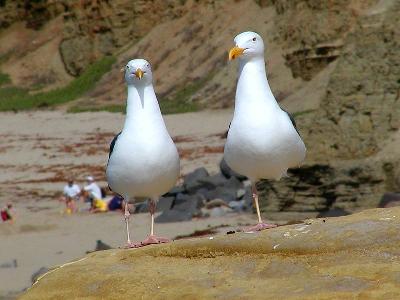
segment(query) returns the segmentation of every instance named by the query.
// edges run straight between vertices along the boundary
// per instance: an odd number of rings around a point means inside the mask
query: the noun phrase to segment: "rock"
[[[209,176],[209,175],[206,169],[202,167],[195,170],[191,173],[187,174],[184,178],[184,183],[183,185],[188,192],[188,193],[192,194],[196,192],[196,190],[203,186],[201,180],[204,179]]]
[[[244,211],[248,209],[248,207],[245,200],[240,200],[238,201],[233,201],[229,202],[229,207],[235,211],[236,212],[240,212]]]
[[[178,194],[174,201],[170,210],[165,210],[160,216],[156,217],[155,222],[158,223],[174,222],[187,221],[192,219],[192,217],[197,216],[201,214],[201,210],[200,209],[203,205],[203,199],[201,195],[194,195]]]
[[[178,210],[167,210],[162,213],[162,214],[155,218],[155,222],[158,223],[164,223],[175,222],[188,221],[192,219],[192,214],[189,212]]]
[[[224,159],[222,159],[220,163],[220,170],[223,175],[228,179],[229,179],[232,177],[234,177],[242,181],[247,179],[247,177],[239,174],[232,170],[228,165]]]
[[[246,194],[246,189],[242,188],[241,188],[237,190],[237,194],[236,195],[237,199],[239,199],[243,198]]]
[[[156,207],[156,211],[158,212],[170,209],[175,198],[170,196],[163,196],[165,197],[160,197]],[[149,201],[147,200],[136,204],[135,209],[135,213],[148,213],[149,211]]]
[[[214,190],[209,191],[206,195],[207,199],[211,200],[218,199],[223,199],[225,202],[229,203],[231,201],[235,201],[236,199],[236,189],[231,189],[224,187],[218,187]]]
[[[148,210],[148,202],[147,200],[136,204],[135,206],[135,210],[134,213],[146,213],[150,212]]]
[[[228,202],[237,200],[237,191],[242,188],[242,184],[237,178],[233,177],[232,177],[228,180],[227,180],[223,186],[218,186],[213,190],[208,191],[210,192],[205,193],[205,195],[208,200],[221,199],[225,200],[228,204]]]
[[[175,199],[175,198],[170,196],[168,197],[161,197],[158,202],[156,207],[156,211],[161,212],[159,211],[163,211],[170,210]]]
[[[96,242],[96,246],[94,251],[101,251],[105,250],[112,249],[112,247],[105,243],[100,240],[97,240]]]
[[[168,197],[170,196],[174,196],[180,193],[184,193],[185,192],[185,188],[181,185],[180,186],[176,186],[172,188],[169,192],[167,192],[164,196]]]
[[[227,203],[224,200],[220,199],[215,199],[213,200],[212,200],[206,203],[204,207],[207,209],[211,209],[215,207],[229,207]]]
[[[379,203],[378,207],[382,207],[380,208],[387,207],[400,206],[400,193],[385,193],[382,197]]]
[[[41,267],[40,269],[32,274],[31,279],[32,284],[36,282],[43,274],[47,273],[50,269],[46,267]]]
[[[91,298],[120,299],[122,290],[124,298],[133,299],[140,295],[150,299],[314,299],[352,299],[359,298],[384,299],[400,299],[399,278],[400,262],[398,258],[400,238],[400,207],[393,208],[369,210],[344,217],[308,220],[307,223],[282,226],[253,234],[244,233],[226,234],[203,238],[185,239],[166,244],[149,246],[133,250],[129,249],[115,249],[93,253],[75,262],[56,268],[38,281],[35,285],[20,296],[20,300],[37,299],[61,299]]]
[[[336,217],[345,216],[350,214],[350,213],[340,208],[334,208],[327,211],[324,211],[320,212],[317,216],[317,218]]]
[[[211,217],[220,217],[226,215],[228,211],[230,211],[232,210],[228,208],[230,207],[223,206],[219,206],[221,207],[215,207],[210,210],[209,215]]]
[[[210,190],[213,189],[214,189],[219,186],[223,186],[227,183],[227,179],[221,174],[218,174],[210,176],[200,179],[200,183],[201,182],[203,187]]]
[[[2,263],[0,264],[0,268],[17,268],[18,266],[17,260],[15,259],[12,260],[8,262]]]
[[[192,213],[193,216],[197,214],[198,213],[198,209],[202,207],[203,205],[203,199],[201,195],[195,194],[197,195],[186,195],[189,196],[185,198],[186,200],[179,203],[175,203],[172,207],[173,210],[179,210],[188,212]]]

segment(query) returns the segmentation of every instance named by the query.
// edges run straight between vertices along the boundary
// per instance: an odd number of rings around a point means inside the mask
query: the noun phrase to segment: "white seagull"
[[[248,177],[251,181],[253,198],[256,207],[258,218],[258,224],[245,231],[257,231],[277,226],[276,225],[263,223],[260,214],[256,184],[259,179],[279,179],[287,174],[288,168],[298,167],[305,158],[306,148],[297,130],[294,120],[290,114],[280,108],[271,91],[266,75],[264,56],[264,44],[260,35],[253,32],[243,32],[235,37],[234,41],[236,45],[229,52],[229,60],[239,58],[239,76],[236,90],[234,115],[228,133],[227,140],[224,150],[224,157],[228,165],[235,171]]]
[[[128,93],[125,124],[121,132],[111,142],[106,174],[107,179],[110,189],[122,196],[125,202],[125,217],[128,247],[136,247],[158,243],[168,242],[169,239],[154,236],[154,214],[157,202],[160,196],[170,190],[174,185],[179,175],[180,164],[178,151],[167,130],[162,116],[152,83],[152,73],[150,63],[143,59],[135,59],[128,62],[125,71],[125,80],[128,87]],[[151,224],[150,235],[142,243],[131,243],[129,231],[129,216],[128,203],[139,197],[150,198],[149,210],[151,215]]]

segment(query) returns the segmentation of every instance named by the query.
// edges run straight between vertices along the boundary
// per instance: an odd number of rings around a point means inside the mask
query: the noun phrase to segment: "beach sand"
[[[101,186],[106,186],[104,172],[107,161],[109,144],[115,134],[121,130],[124,120],[124,115],[104,112],[94,113],[67,114],[59,111],[8,113],[0,113],[0,137],[2,141],[0,148],[0,207],[12,201],[18,215],[14,224],[0,223],[1,250],[0,255],[0,298],[16,293],[30,286],[31,275],[42,267],[51,267],[83,256],[86,252],[94,249],[97,240],[101,240],[113,247],[123,246],[125,241],[124,223],[122,215],[116,212],[100,214],[91,214],[84,212],[73,215],[62,215],[63,205],[57,201],[58,196],[69,176],[75,177],[78,184],[82,185],[87,174],[93,175]],[[177,144],[181,158],[181,176],[199,167],[206,167],[210,173],[216,173],[222,156],[224,141],[223,135],[227,130],[232,114],[231,109],[220,111],[207,111],[177,115],[167,115],[165,119],[169,132]],[[199,230],[222,225],[230,225],[217,230],[223,233],[239,225],[252,223],[255,217],[250,214],[229,214],[223,217],[202,219],[179,223],[157,224],[155,229],[159,235],[173,238],[179,235],[187,235]],[[148,233],[150,219],[148,214],[132,215],[131,226],[134,240],[142,240]]]

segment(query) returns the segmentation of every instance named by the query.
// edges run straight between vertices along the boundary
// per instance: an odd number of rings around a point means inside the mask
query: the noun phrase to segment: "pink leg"
[[[158,237],[154,235],[154,214],[156,210],[156,201],[153,199],[151,199],[149,205],[149,211],[151,215],[151,227],[150,234],[145,240],[141,242],[141,246],[145,246],[147,245],[154,244],[167,243],[171,241],[167,238],[162,237]]]
[[[127,243],[125,247],[123,248],[135,248],[140,247],[141,244],[139,243],[132,243],[130,238],[129,225],[129,220],[130,214],[128,205],[129,201],[129,198],[125,198],[124,201],[125,201],[125,205],[124,216],[126,225],[127,239]]]
[[[260,231],[263,230],[276,227],[278,225],[272,224],[264,223],[261,218],[261,217],[258,200],[258,194],[255,182],[253,185],[252,183],[252,190],[253,200],[255,204],[258,217],[258,224],[244,229],[243,231],[248,232]]]

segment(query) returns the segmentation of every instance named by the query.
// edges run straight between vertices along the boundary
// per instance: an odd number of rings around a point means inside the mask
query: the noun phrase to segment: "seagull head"
[[[260,35],[254,32],[243,32],[238,35],[234,38],[235,46],[229,52],[229,61],[237,58],[241,59],[248,60],[255,57],[264,57],[264,44],[262,39]]]
[[[151,66],[149,62],[143,59],[135,59],[130,61],[129,61],[125,68],[125,80],[128,85],[140,86],[141,85],[148,85],[152,83],[152,75]]]

